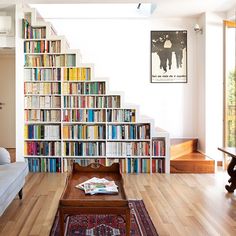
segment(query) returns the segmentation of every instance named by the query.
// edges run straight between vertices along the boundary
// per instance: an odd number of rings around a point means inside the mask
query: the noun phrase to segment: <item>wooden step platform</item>
[[[214,173],[215,171],[215,161],[202,154],[198,152],[194,152],[182,156],[173,160],[170,161],[170,172],[173,173]]]
[[[196,139],[192,139],[178,138],[174,138],[176,139],[171,139],[170,142],[171,146],[170,151],[170,156],[171,160],[178,158],[182,156],[190,153],[198,151],[197,150],[197,144],[198,140]]]
[[[204,155],[198,152],[197,149],[198,140],[196,138],[190,139],[185,139],[179,138],[181,139],[171,139],[170,141],[171,145],[170,152],[170,172],[173,173],[214,173],[215,171],[215,161]]]

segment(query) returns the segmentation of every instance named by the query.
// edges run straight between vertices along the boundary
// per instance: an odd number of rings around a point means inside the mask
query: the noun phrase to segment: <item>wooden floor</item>
[[[236,194],[227,194],[224,188],[228,178],[227,174],[223,172],[213,174],[173,174],[169,175],[161,174],[154,174],[124,175],[126,193],[130,199],[143,199],[147,209],[160,236],[165,235],[183,236],[184,235],[192,236],[203,235],[219,236],[236,235]],[[24,190],[23,200],[21,202],[17,197],[11,204],[0,219],[0,235],[6,236],[16,235],[20,235],[24,236],[29,235],[48,235],[58,206],[58,200],[62,192],[65,180],[65,174],[48,174],[38,173],[36,174],[29,174]]]

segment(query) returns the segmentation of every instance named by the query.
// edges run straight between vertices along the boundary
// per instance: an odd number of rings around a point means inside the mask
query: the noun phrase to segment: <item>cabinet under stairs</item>
[[[197,147],[198,141],[197,139],[183,139],[179,138],[181,139],[170,139],[170,172],[173,173],[214,173],[215,171],[215,161],[197,151]]]

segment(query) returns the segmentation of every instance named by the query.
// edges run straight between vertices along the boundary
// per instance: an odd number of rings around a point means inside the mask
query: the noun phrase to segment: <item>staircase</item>
[[[198,141],[197,139],[171,139],[170,142],[171,147],[170,148],[170,172],[173,173],[214,173],[215,171],[215,161],[197,151],[197,147]]]
[[[115,162],[120,162],[122,173],[148,173],[169,171],[169,158],[167,158],[167,135],[162,136],[161,132],[156,133],[154,129],[153,120],[139,115],[138,109],[123,103],[122,95],[107,91],[107,81],[95,78],[92,64],[82,63],[79,50],[70,49],[65,37],[56,35],[55,30],[51,24],[38,19],[36,9],[25,9],[23,23],[24,53],[25,60],[24,67],[25,126],[24,133],[24,157],[28,159],[30,172],[59,172],[68,171],[71,161],[76,161],[83,165],[87,165],[91,162],[97,161],[107,166]],[[162,143],[163,153],[152,156],[152,137],[157,137],[156,143]]]

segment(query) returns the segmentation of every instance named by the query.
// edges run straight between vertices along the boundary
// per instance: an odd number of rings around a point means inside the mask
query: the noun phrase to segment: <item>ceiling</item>
[[[51,3],[54,4],[82,3],[138,3],[142,2],[143,3],[156,3],[157,6],[153,14],[153,17],[195,17],[200,14],[204,12],[226,12],[232,10],[235,12],[236,6],[236,0],[157,0],[149,1],[143,0],[145,1],[131,0],[102,0],[104,1],[98,0],[12,0],[11,3],[40,4],[47,4]],[[0,0],[0,3],[5,4],[5,8],[7,3],[8,5],[10,0]],[[0,8],[2,8],[1,6],[0,4]]]

